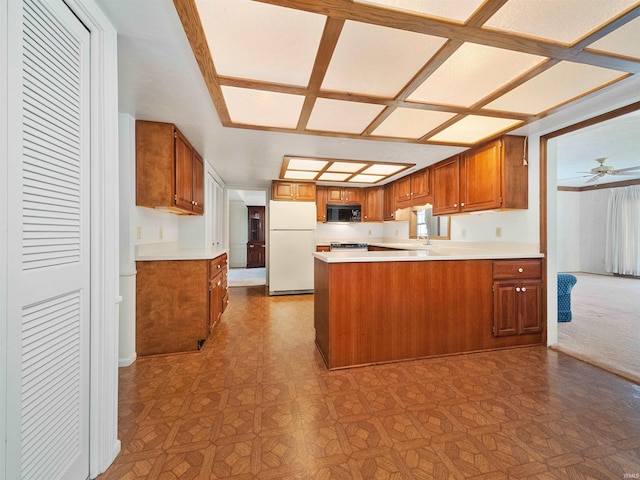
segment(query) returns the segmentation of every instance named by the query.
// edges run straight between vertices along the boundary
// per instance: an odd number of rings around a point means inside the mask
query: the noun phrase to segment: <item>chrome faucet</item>
[[[419,235],[417,236],[418,240],[422,239],[426,240],[425,241],[424,245],[431,245],[430,238],[429,234],[428,233],[425,235]]]

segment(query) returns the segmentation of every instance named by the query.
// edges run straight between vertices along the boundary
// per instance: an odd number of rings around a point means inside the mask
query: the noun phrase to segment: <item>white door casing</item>
[[[9,64],[16,67],[9,75],[9,119],[9,138],[8,195],[13,201],[8,216],[8,278],[7,377],[8,433],[6,477],[26,479],[55,478],[83,479],[89,477],[90,287],[90,55],[90,34],[61,0],[30,1],[9,3],[9,15],[13,35]]]

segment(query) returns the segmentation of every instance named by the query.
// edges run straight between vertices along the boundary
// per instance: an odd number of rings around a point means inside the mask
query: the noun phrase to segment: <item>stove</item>
[[[366,243],[344,242],[345,243],[339,242],[330,242],[330,251],[368,251],[368,244]]]

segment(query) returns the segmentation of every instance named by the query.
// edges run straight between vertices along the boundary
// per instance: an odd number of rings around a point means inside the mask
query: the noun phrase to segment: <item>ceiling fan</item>
[[[607,175],[634,175],[633,170],[640,170],[640,165],[637,166],[619,169],[615,169],[613,166],[605,165],[607,158],[599,158],[594,160],[600,164],[587,172],[576,172],[579,173],[583,173],[587,174],[580,177],[572,177],[575,178],[591,177],[586,180],[586,183],[597,182],[601,178]]]

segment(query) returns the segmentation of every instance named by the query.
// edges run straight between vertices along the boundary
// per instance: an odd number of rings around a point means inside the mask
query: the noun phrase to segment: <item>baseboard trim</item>
[[[121,367],[125,367],[129,366],[134,363],[137,358],[137,354],[134,352],[132,355],[127,358],[120,358],[118,362],[118,366]]]

